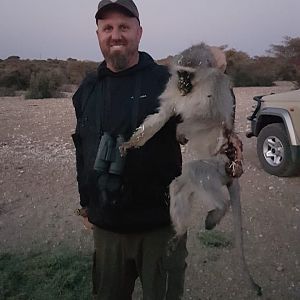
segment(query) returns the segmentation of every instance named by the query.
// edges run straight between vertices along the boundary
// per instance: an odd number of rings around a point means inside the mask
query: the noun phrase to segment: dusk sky
[[[149,52],[155,59],[164,58],[169,55],[173,55],[193,44],[203,41],[209,44],[218,46],[226,44],[231,48],[247,52],[251,56],[264,54],[271,44],[280,44],[285,36],[300,37],[300,0],[188,0],[184,1],[174,0],[135,0],[140,12],[141,24],[144,30],[140,49]],[[102,59],[98,46],[95,32],[96,28],[94,16],[97,8],[98,0],[0,0],[0,58],[4,59],[11,55],[17,55],[23,58],[31,58],[44,59],[51,58],[66,59],[70,57],[78,59],[98,61]]]

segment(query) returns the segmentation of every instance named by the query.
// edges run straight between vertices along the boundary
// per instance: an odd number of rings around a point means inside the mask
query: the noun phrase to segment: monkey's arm
[[[163,103],[158,113],[150,115],[146,118],[141,126],[139,126],[129,140],[120,146],[120,151],[122,155],[126,154],[127,149],[133,148],[137,148],[142,146],[159,131],[174,113],[174,108],[167,103]]]

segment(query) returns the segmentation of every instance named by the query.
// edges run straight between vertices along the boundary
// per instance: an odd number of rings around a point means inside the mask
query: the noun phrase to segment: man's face
[[[103,19],[99,19],[97,24],[98,26],[97,35],[100,47],[108,68],[116,72],[126,69],[138,63],[139,56],[138,51],[139,44],[142,34],[142,29],[137,19],[132,17],[129,17],[119,12],[113,11],[107,11],[103,17]]]

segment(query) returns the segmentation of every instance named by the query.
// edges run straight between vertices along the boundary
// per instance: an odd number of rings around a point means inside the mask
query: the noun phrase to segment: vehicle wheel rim
[[[269,136],[265,141],[263,145],[263,154],[265,159],[271,166],[278,167],[282,162],[284,158],[284,149],[283,145],[280,140],[277,137],[273,136]]]

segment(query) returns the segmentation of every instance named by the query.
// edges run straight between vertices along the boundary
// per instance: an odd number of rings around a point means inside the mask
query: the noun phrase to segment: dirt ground
[[[78,206],[78,196],[75,176],[74,149],[70,135],[74,129],[75,121],[72,104],[70,98],[42,100],[25,100],[20,97],[0,98],[0,252],[27,252],[38,249],[45,251],[61,247],[70,247],[77,251],[92,251],[91,233],[84,229],[79,218],[74,215],[74,211]],[[237,129],[244,144],[245,172],[241,179],[244,234],[247,261],[255,279],[263,288],[264,295],[260,299],[300,299],[300,177],[290,178],[278,178],[267,174],[261,169],[256,154],[256,138],[249,139],[245,138],[246,124],[246,116],[250,114],[253,96],[263,94],[288,90],[291,87],[282,86],[266,88],[235,88],[237,100]],[[199,213],[189,234],[188,246],[189,252],[186,282],[185,299],[256,299],[255,295],[251,292],[241,278],[234,247],[224,248],[206,248],[199,242],[199,233],[203,231],[205,211]],[[216,229],[232,235],[232,216],[230,212]]]

